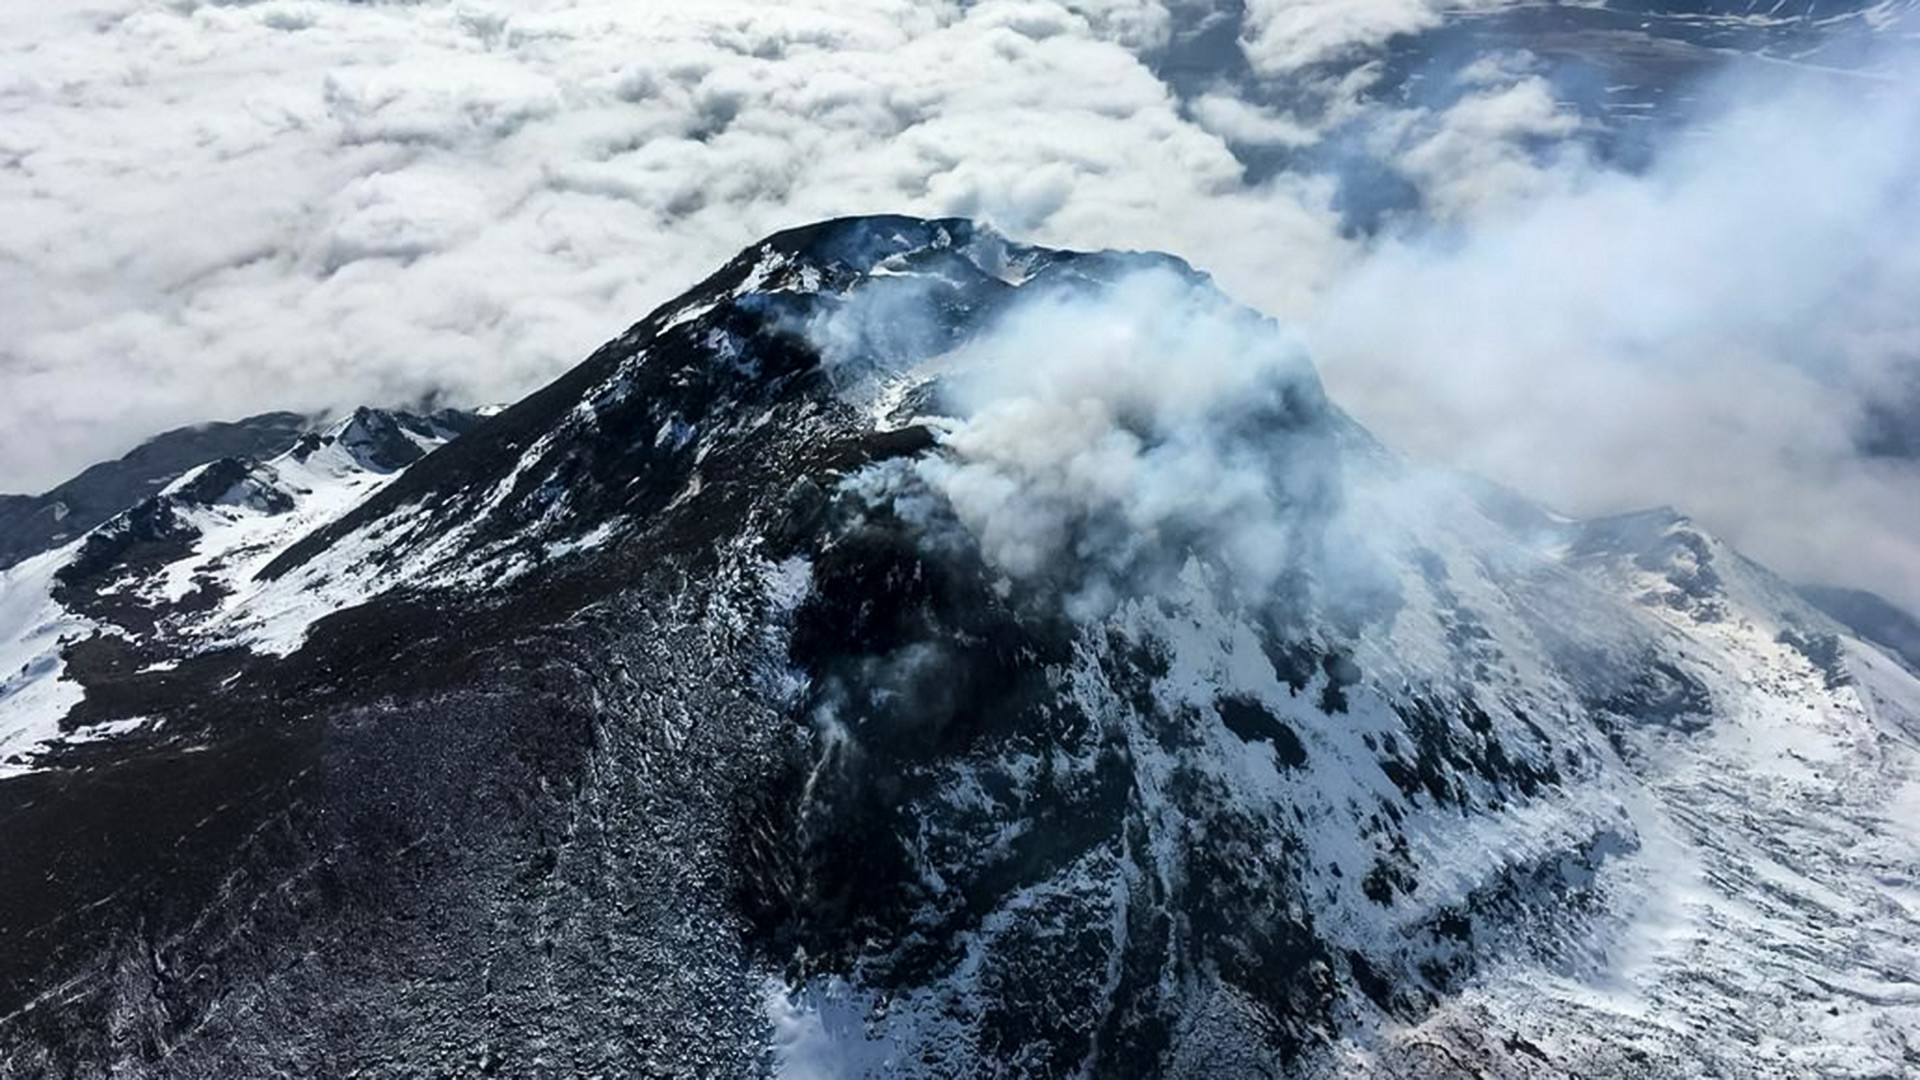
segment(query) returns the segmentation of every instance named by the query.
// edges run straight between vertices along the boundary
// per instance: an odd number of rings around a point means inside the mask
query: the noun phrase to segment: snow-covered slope
[[[92,741],[158,723],[158,718],[130,715],[88,724],[79,679],[67,670],[68,657],[148,674],[171,672],[183,658],[239,646],[266,654],[295,649],[306,624],[328,612],[329,597],[316,595],[277,602],[252,579],[257,570],[295,540],[346,512],[399,475],[401,470],[474,423],[468,414],[447,411],[428,417],[361,409],[265,461],[227,456],[202,464],[62,548],[33,557],[5,571],[0,583],[0,687],[0,777],[33,769],[35,758],[67,741]]]
[[[175,429],[153,437],[118,459],[94,465],[72,479],[37,496],[0,495],[0,566],[9,566],[25,558],[67,542],[154,493],[188,469],[222,457],[271,457],[290,447],[313,422],[295,413],[267,413],[231,422],[216,422]]]
[[[0,684],[0,779],[25,768],[35,746],[59,738],[61,720],[84,696],[75,682],[64,678],[64,647],[91,632],[90,622],[67,611],[52,598],[53,575],[74,554],[71,547],[28,559],[0,573],[0,670],[6,677]]]
[[[965,222],[868,217],[770,237],[537,394],[454,440],[416,420],[376,434],[371,414],[271,462],[214,464],[66,549],[9,571],[0,616],[38,680],[10,720],[24,751],[0,789],[0,859],[20,888],[0,900],[0,1076],[116,1069],[127,1075],[1432,1076],[1899,1076],[1920,1047],[1915,740],[1920,683],[1674,512],[1572,522],[1397,458],[1331,404],[1286,330],[1236,305],[1176,258],[1028,249]]]
[[[1846,636],[1797,599],[1792,590],[1670,509],[1593,522],[1565,523],[1533,539],[1557,544],[1556,557],[1635,605],[1672,634],[1627,722],[1653,697],[1667,723],[1611,732],[1635,781],[1634,817],[1646,845],[1631,891],[1640,901],[1610,949],[1567,971],[1506,965],[1404,1038],[1409,1047],[1429,1038],[1484,1047],[1489,1019],[1520,1014],[1531,1017],[1530,1037],[1553,1058],[1605,1075],[1900,1076],[1914,1069],[1920,1013],[1920,966],[1913,945],[1920,820],[1914,816],[1920,683],[1889,657]]]

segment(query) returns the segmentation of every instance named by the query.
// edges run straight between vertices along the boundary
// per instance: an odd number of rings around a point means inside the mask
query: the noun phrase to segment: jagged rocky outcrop
[[[0,811],[0,1075],[1593,1076],[1868,1074],[1914,1064],[1914,916],[1897,901],[1920,847],[1897,811],[1911,789],[1920,683],[1678,513],[1575,523],[1397,459],[1338,410],[1288,336],[1172,257],[1025,248],[965,222],[864,217],[771,236],[538,393],[463,433],[440,420],[364,415],[271,461],[214,462],[70,546],[10,570],[0,592],[30,670],[0,693],[0,720],[18,729]]]
[[[1807,601],[1846,627],[1859,638],[1879,645],[1906,664],[1910,670],[1920,672],[1920,620],[1877,595],[1861,590],[1827,586],[1801,586],[1800,593]]]

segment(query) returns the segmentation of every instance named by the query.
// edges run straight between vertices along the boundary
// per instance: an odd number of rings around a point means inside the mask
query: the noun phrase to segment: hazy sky
[[[1672,502],[1794,576],[1870,585],[1920,607],[1920,495],[1912,460],[1860,453],[1861,416],[1914,397],[1919,264],[1913,69],[1883,66],[1874,79],[1807,79],[1784,65],[1727,86],[1632,176],[1592,160],[1594,123],[1567,105],[1545,62],[1520,51],[1458,55],[1408,93],[1370,95],[1392,45],[1462,6],[1415,0],[1254,0],[1214,15],[1202,4],[1149,0],[729,3],[250,3],[0,0],[0,489],[37,490],[166,426],[280,408],[317,410],[443,394],[463,403],[512,399],[542,383],[765,232],[826,216],[880,211],[977,216],[1041,244],[1169,249],[1216,275],[1230,293],[1297,326],[1339,400],[1396,446],[1482,471],[1576,512]],[[1420,206],[1364,237],[1347,226],[1358,175]],[[1289,153],[1299,168],[1247,167]]]

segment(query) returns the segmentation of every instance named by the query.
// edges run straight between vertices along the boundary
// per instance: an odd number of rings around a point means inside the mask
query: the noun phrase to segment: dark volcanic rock
[[[1803,586],[1799,591],[1812,604],[1862,638],[1883,647],[1914,671],[1920,672],[1920,619],[1910,614],[1875,594],[1861,590],[1819,586]]]

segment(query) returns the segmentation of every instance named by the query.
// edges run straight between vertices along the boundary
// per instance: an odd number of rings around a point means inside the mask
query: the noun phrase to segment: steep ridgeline
[[[254,599],[253,571],[306,532],[349,510],[431,450],[480,422],[475,414],[446,409],[426,417],[364,408],[328,427],[279,437],[282,413],[247,421],[205,443],[192,428],[164,435],[110,466],[95,468],[54,492],[85,492],[89,507],[150,483],[139,478],[164,467],[176,475],[113,514],[89,512],[97,524],[64,545],[32,555],[0,573],[0,778],[41,767],[35,763],[77,739],[82,743],[162,720],[181,661],[275,651],[276,612]],[[187,445],[221,446],[262,440],[281,450],[258,458],[240,453],[187,464],[179,456]],[[28,550],[40,532],[31,527],[7,535]]]
[[[266,463],[214,463],[68,546],[7,571],[0,607],[26,669],[0,695],[8,774],[0,787],[0,1076],[1589,1076],[1897,1075],[1920,1059],[1915,737],[1920,683],[1676,513],[1572,522],[1395,458],[1330,403],[1292,339],[1172,257],[1023,248],[964,222],[868,217],[784,232],[754,247],[545,389],[448,443],[433,425],[346,429]]]
[[[1803,598],[1846,627],[1863,640],[1879,645],[1891,655],[1903,661],[1912,672],[1920,673],[1920,620],[1877,595],[1862,590],[1821,586],[1802,586],[1800,590]]]
[[[74,478],[38,496],[0,495],[0,569],[71,540],[154,493],[189,469],[223,457],[269,458],[290,448],[310,424],[307,418],[295,413],[268,413],[233,422],[208,423],[176,429],[153,437],[120,458],[93,466]]]

